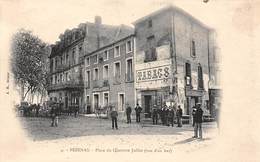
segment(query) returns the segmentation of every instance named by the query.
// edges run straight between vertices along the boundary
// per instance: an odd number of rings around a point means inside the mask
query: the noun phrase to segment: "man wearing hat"
[[[157,105],[154,105],[153,107],[152,114],[153,124],[157,125],[158,121],[158,112]]]
[[[176,114],[177,118],[177,122],[178,126],[177,124],[178,127],[182,127],[182,113],[183,115],[181,107],[179,104],[178,106]]]
[[[131,123],[131,116],[132,108],[128,105],[130,104],[126,103],[126,113],[127,119],[127,123]]]
[[[139,123],[140,123],[140,115],[142,111],[142,109],[139,105],[138,102],[135,108],[136,116],[136,122]]]
[[[202,139],[202,126],[203,110],[201,108],[201,103],[198,103],[197,105],[197,109],[194,116],[195,125],[194,130],[194,134],[193,138],[198,138]]]
[[[118,129],[117,120],[118,114],[116,110],[114,104],[112,107],[112,110],[110,114],[111,115],[112,123],[112,128],[113,130],[115,126],[116,129]]]
[[[195,121],[194,123],[195,118],[195,114],[197,109],[196,106],[198,105],[192,107],[192,125],[194,128],[195,125]]]

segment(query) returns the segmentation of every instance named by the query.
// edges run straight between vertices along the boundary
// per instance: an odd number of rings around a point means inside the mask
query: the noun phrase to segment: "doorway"
[[[94,106],[94,110],[98,108],[99,106],[99,94],[94,94],[93,97],[94,102],[92,103],[94,103],[93,108]]]
[[[124,94],[120,93],[122,94],[119,94],[118,110],[120,111],[123,111],[124,109],[125,99],[124,98]]]
[[[145,114],[145,118],[150,118],[151,116],[151,106],[152,96],[150,95],[145,95],[144,98],[144,102]]]

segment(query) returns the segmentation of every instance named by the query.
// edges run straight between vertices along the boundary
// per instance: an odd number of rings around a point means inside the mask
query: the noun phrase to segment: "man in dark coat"
[[[140,116],[142,109],[139,105],[138,102],[135,108],[136,116],[136,122],[139,123],[140,121]]]
[[[126,113],[127,119],[127,123],[131,123],[131,115],[132,109],[127,102],[126,107]]]
[[[168,117],[169,113],[169,109],[167,105],[165,105],[165,109],[164,116],[165,120],[164,118],[165,122],[165,125],[168,126],[169,121],[168,120],[169,118]]]
[[[152,112],[153,125],[154,124],[156,124],[157,126],[158,120],[158,110],[157,105],[154,105]]]
[[[36,117],[40,116],[39,115],[40,104],[39,103],[36,107]]]
[[[50,112],[52,120],[51,126],[54,127],[52,126],[56,126],[57,128],[58,124],[58,108],[57,104],[53,104],[51,107],[51,111]]]
[[[197,110],[195,106],[193,106],[192,109],[192,125],[194,128],[195,125],[195,121],[194,123],[196,111]]]
[[[194,117],[195,121],[194,134],[193,138],[194,136],[194,138],[198,138],[202,139],[202,126],[203,110],[201,109],[201,105],[199,102],[197,105],[197,109],[195,115],[195,119]],[[198,135],[199,133],[199,137]]]
[[[177,121],[178,127],[182,127],[182,110],[179,104],[178,107],[176,114],[177,118]]]
[[[116,128],[117,130],[118,128],[117,120],[118,114],[118,112],[116,110],[114,106],[113,106],[112,110],[110,114],[112,121],[112,129]]]
[[[168,126],[171,124],[172,128],[174,125],[174,116],[175,114],[173,108],[171,108],[170,110],[169,108],[168,117],[168,123],[169,121]]]

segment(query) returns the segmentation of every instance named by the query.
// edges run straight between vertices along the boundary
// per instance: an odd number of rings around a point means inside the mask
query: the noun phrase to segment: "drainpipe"
[[[176,50],[175,35],[175,27],[174,18],[174,14],[173,12],[171,19],[171,24],[172,28],[171,35],[171,46],[170,50],[171,48],[171,52],[172,68],[173,72],[171,73],[173,74],[172,77],[172,84],[174,83],[177,72],[177,57]],[[177,79],[176,81],[175,90],[178,97],[178,92]],[[172,98],[173,101],[173,94],[171,94]],[[175,67],[172,65],[175,64]],[[172,90],[172,85],[171,88]]]

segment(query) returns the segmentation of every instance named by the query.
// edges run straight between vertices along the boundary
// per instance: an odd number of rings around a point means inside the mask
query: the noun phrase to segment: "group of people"
[[[112,129],[118,129],[117,119],[118,115],[118,113],[115,108],[116,107],[112,106],[110,114],[112,121]],[[131,122],[131,117],[132,109],[128,103],[126,105],[126,111],[127,123],[130,124]],[[139,123],[140,121],[140,117],[141,119],[140,115],[142,111],[142,109],[139,105],[138,103],[135,108],[136,116],[136,122]]]
[[[32,105],[24,106],[23,109],[23,116],[28,117],[32,117],[33,116],[38,117],[39,116],[40,104],[30,104]]]
[[[168,106],[165,104],[161,109],[156,105],[155,104],[152,110],[152,116],[153,124],[157,125],[158,124],[158,120],[159,116],[162,124],[163,125],[170,126],[171,124],[172,128],[174,126],[175,116],[177,119],[177,125],[178,127],[182,127],[182,110],[179,104],[177,111],[175,107],[169,106]]]
[[[180,106],[178,106],[177,110],[173,107],[168,107],[166,104],[162,107],[164,108],[159,109],[155,104],[152,111],[152,116],[153,124],[158,124],[158,119],[160,118],[162,125],[172,126],[172,127],[174,126],[175,116],[177,119],[177,125],[178,127],[182,127],[182,119],[181,121],[182,115],[182,110]],[[118,128],[117,119],[118,115],[117,110],[116,112],[115,107],[112,107],[110,114],[112,121],[112,129],[116,128],[117,130]],[[136,107],[134,108],[136,116],[136,123],[140,123],[141,119],[141,117],[142,107],[137,103]],[[127,103],[126,104],[126,111],[127,123],[130,124],[131,122],[131,118],[132,110],[131,106]]]

